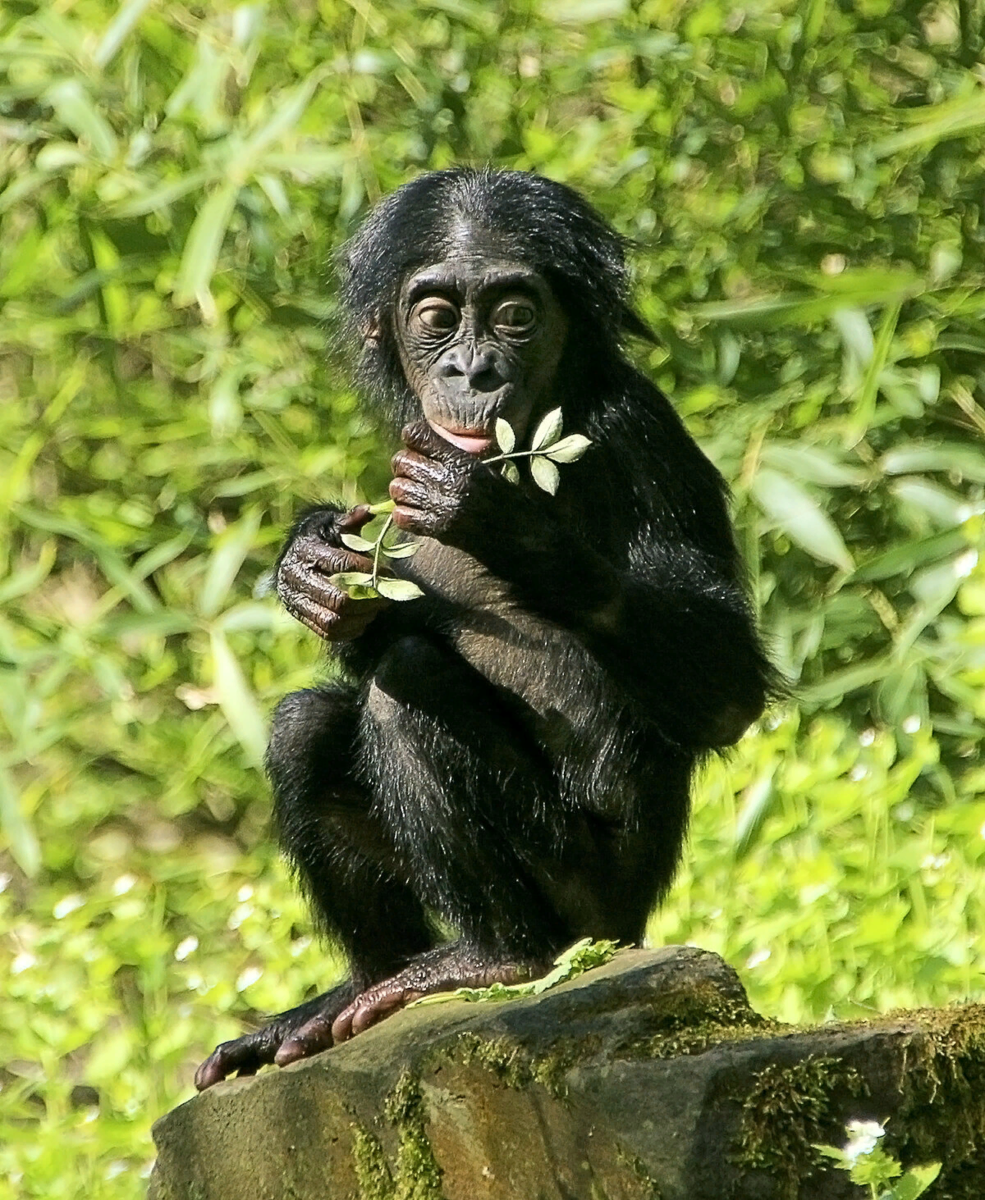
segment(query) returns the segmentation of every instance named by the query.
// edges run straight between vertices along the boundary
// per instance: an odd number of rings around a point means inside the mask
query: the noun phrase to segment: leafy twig
[[[537,486],[553,495],[557,489],[560,477],[556,464],[578,461],[592,443],[581,433],[561,437],[563,426],[561,408],[556,408],[545,415],[534,432],[530,450],[515,450],[516,436],[511,425],[504,418],[496,418],[495,439],[500,453],[483,461],[487,465],[502,463],[502,475],[512,483],[519,484],[520,475],[514,459],[529,458],[532,479]],[[373,541],[356,534],[343,534],[341,540],[350,549],[372,557],[372,572],[347,571],[334,574],[328,581],[345,590],[350,599],[384,598],[399,601],[414,599],[424,593],[413,581],[380,575],[381,558],[395,559],[409,557],[419,550],[419,542],[386,541],[393,528],[394,501],[388,500],[371,506],[368,511],[375,516],[386,514],[386,519],[377,537]]]
[[[520,483],[519,471],[513,459],[529,458],[532,477],[537,486],[553,495],[557,489],[560,477],[555,463],[569,463],[579,460],[591,444],[591,440],[580,433],[561,438],[563,423],[561,408],[556,408],[545,415],[536,428],[529,450],[518,451],[514,449],[516,440],[514,429],[501,417],[495,423],[495,437],[500,454],[484,460],[487,465],[503,462],[503,476],[513,483]]]

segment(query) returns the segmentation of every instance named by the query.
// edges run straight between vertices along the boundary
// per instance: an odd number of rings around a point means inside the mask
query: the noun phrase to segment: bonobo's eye
[[[440,297],[427,297],[415,305],[411,313],[411,321],[425,332],[442,333],[455,329],[459,322],[459,312],[453,303]]]
[[[498,304],[492,314],[492,324],[496,327],[504,330],[509,333],[525,333],[531,331],[536,321],[536,310],[530,302],[522,298],[510,298]]]

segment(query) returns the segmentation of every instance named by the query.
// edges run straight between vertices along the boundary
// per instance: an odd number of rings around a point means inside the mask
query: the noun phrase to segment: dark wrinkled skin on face
[[[521,439],[527,431],[533,411],[544,406],[564,345],[567,322],[546,281],[538,273],[517,263],[489,261],[478,251],[469,257],[441,262],[418,271],[405,281],[399,300],[397,336],[401,361],[408,383],[419,400],[423,417],[437,428],[455,432],[491,430],[497,416],[508,420]]]
[[[340,536],[364,528],[369,510],[325,505],[305,514],[289,533],[276,567],[276,591],[285,608],[323,641],[336,661],[330,681],[287,695],[275,712],[267,760],[280,839],[319,924],[348,956],[350,979],[213,1051],[195,1076],[199,1090],[266,1064],[284,1065],[349,1040],[421,995],[540,976],[564,948],[585,935],[633,943],[672,880],[686,832],[692,771],[706,754],[735,741],[762,710],[775,681],[751,619],[727,514],[725,484],[682,427],[665,397],[625,360],[620,339],[648,332],[626,301],[627,277],[620,240],[575,192],[534,175],[462,171],[423,175],[381,203],[347,250],[342,267],[342,301],[359,348],[359,384],[401,445],[392,459],[393,524],[418,542],[418,554],[388,564],[424,592],[409,602],[352,601],[328,579],[340,571],[370,571],[369,558],[345,548]],[[507,482],[495,464],[494,421],[508,420],[522,450],[543,414],[560,405],[566,429],[592,440],[583,459],[563,466],[556,496],[539,491],[522,465],[520,485]],[[459,936],[441,945],[434,918]]]

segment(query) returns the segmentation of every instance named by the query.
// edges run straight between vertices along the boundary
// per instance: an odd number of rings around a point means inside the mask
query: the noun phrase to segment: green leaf
[[[41,851],[36,834],[24,815],[18,790],[13,776],[0,764],[0,826],[7,838],[11,853],[18,866],[30,877],[36,876],[41,866]]]
[[[742,807],[736,826],[735,841],[735,858],[742,859],[755,842],[758,834],[769,814],[775,794],[774,777],[778,764],[774,761],[749,786],[744,792]]]
[[[914,1200],[925,1192],[937,1178],[943,1165],[939,1162],[919,1166],[909,1168],[902,1177],[892,1185],[892,1190],[889,1194],[892,1200]]]
[[[116,136],[110,124],[96,106],[78,79],[66,79],[55,84],[47,90],[45,99],[54,109],[59,119],[81,139],[86,142],[94,156],[107,163],[116,157],[118,146]]]
[[[504,418],[497,418],[495,424],[495,440],[501,452],[507,454],[513,450],[516,442],[515,433],[511,425]]]
[[[183,306],[195,301],[207,301],[207,294],[241,185],[233,181],[227,181],[210,194],[200,208],[186,240],[174,288],[173,298],[176,305]]]
[[[811,445],[798,445],[777,441],[763,445],[762,460],[767,465],[779,468],[782,473],[794,476],[800,480],[826,487],[859,487],[864,485],[868,477],[863,468],[839,461],[831,450]]]
[[[847,572],[853,569],[854,563],[835,525],[809,493],[793,480],[765,468],[754,477],[750,490],[766,514],[791,540],[819,560],[830,563]]]
[[[590,439],[580,434],[572,434],[554,443],[547,452],[546,456],[554,462],[565,463],[574,462],[581,458],[592,443]]]
[[[369,572],[348,571],[334,574],[329,577],[329,583],[341,588],[348,588],[354,586],[359,586],[372,585],[372,574]]]
[[[398,559],[410,557],[417,553],[421,547],[421,542],[407,542],[397,543],[391,546],[386,546],[382,547],[382,552],[385,557],[392,559]]]
[[[551,494],[555,494],[559,483],[560,477],[557,467],[545,457],[537,455],[530,459],[531,474],[537,486]]]
[[[258,509],[246,514],[243,518],[220,535],[217,545],[210,558],[198,601],[198,610],[203,617],[210,618],[217,614],[230,593],[238,573],[247,555],[253,546],[259,528],[261,516]]]
[[[560,436],[563,424],[562,412],[560,407],[547,413],[537,426],[531,444],[531,450],[538,450],[554,444]]]
[[[373,516],[388,514],[392,512],[396,506],[396,502],[391,499],[388,499],[375,504],[368,506],[370,512]]]
[[[261,768],[264,758],[267,740],[266,726],[255,697],[221,629],[214,627],[210,632],[214,683],[219,700],[219,705],[234,735],[254,767]]]
[[[520,472],[515,462],[509,461],[502,464],[502,473],[503,477],[513,484],[519,484],[521,480]]]
[[[377,588],[381,596],[394,601],[405,601],[414,599],[423,595],[423,591],[411,581],[403,579],[395,579],[387,577],[382,577],[377,580]]]
[[[954,442],[948,443],[915,442],[887,452],[878,463],[886,474],[905,474],[942,471],[955,474],[968,481],[978,483],[985,483],[985,451],[971,445]]]
[[[356,534],[344,533],[341,536],[341,540],[345,546],[355,551],[363,553],[371,552],[375,549],[376,543],[360,536]]]

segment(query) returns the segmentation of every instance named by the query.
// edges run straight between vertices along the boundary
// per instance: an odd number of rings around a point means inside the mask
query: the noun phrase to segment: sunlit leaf
[[[391,546],[384,546],[382,552],[387,558],[394,559],[398,559],[410,557],[417,553],[421,547],[421,543],[408,541],[395,544]]]
[[[254,544],[262,515],[257,509],[246,514],[241,520],[221,534],[210,559],[199,597],[198,607],[201,615],[208,618],[216,614],[228,596],[244,560]]]
[[[751,485],[752,492],[766,514],[791,540],[818,559],[832,564],[844,571],[851,571],[854,565],[843,539],[832,521],[810,494],[793,480],[768,469],[758,471]]]
[[[515,462],[509,461],[502,464],[502,475],[510,482],[514,484],[519,484],[521,480],[520,472]]]
[[[375,542],[362,537],[356,534],[348,533],[343,533],[340,538],[344,545],[353,550],[361,553],[372,552],[375,547]]]
[[[0,825],[7,839],[11,853],[18,866],[30,877],[35,876],[40,868],[41,860],[40,848],[36,834],[23,812],[19,795],[13,778],[4,766],[0,763]]]
[[[219,701],[219,705],[233,733],[252,765],[258,768],[262,766],[267,742],[266,724],[241,668],[226,639],[225,634],[219,627],[213,627],[210,635],[214,682]]]
[[[552,444],[546,452],[546,457],[557,463],[571,463],[580,459],[591,444],[591,440],[580,434],[572,434]]]
[[[504,419],[500,417],[496,419],[495,426],[495,438],[497,445],[502,453],[510,453],[514,448],[516,439],[514,430],[510,424]]]
[[[329,577],[329,582],[337,587],[344,588],[361,585],[372,585],[372,574],[369,572],[347,571],[336,573]]]
[[[538,487],[552,495],[556,493],[560,478],[559,472],[556,466],[546,458],[538,455],[530,459],[531,474]]]
[[[214,273],[239,190],[239,183],[227,181],[215,189],[201,206],[187,238],[174,288],[174,303],[180,306],[202,299],[207,292]]]
[[[534,433],[530,449],[537,450],[552,445],[560,436],[563,425],[563,420],[561,408],[556,408],[546,414],[537,427]]]
[[[398,601],[411,600],[423,595],[423,591],[412,581],[387,577],[380,577],[377,582],[377,588],[381,596],[391,600]]]

